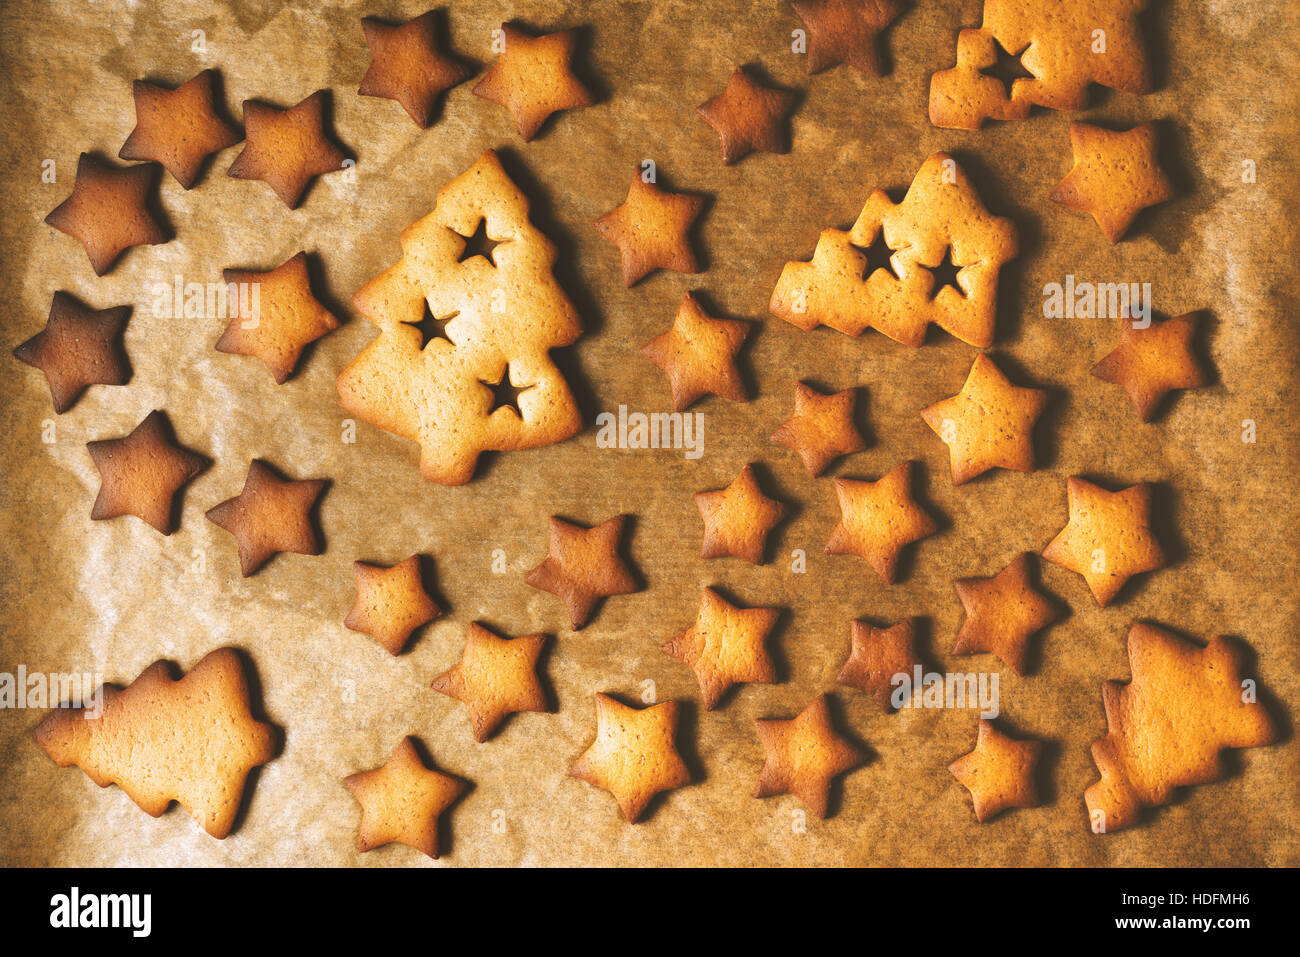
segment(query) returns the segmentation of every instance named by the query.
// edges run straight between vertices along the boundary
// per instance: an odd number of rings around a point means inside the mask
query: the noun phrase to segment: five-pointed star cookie
[[[247,99],[243,104],[246,145],[228,169],[228,175],[236,178],[261,180],[268,184],[280,199],[291,209],[298,205],[308,185],[316,176],[343,169],[347,156],[327,135],[325,129],[326,90],[315,92],[291,108],[282,109]]]
[[[132,84],[137,124],[119,151],[119,158],[127,160],[151,160],[159,163],[187,190],[192,187],[207,156],[241,142],[242,133],[218,113],[214,93],[215,70],[205,70],[174,89],[138,79]]]
[[[545,712],[550,710],[535,669],[546,637],[539,633],[508,639],[498,637],[478,623],[471,623],[464,652],[459,664],[435,678],[431,686],[435,691],[461,701],[467,709],[475,741],[485,742],[508,715],[520,712]]]
[[[801,381],[795,386],[795,404],[793,416],[782,423],[772,436],[772,440],[797,452],[810,476],[817,477],[837,457],[861,451],[866,445],[853,420],[853,413],[856,389],[849,389],[830,395],[823,395]]]
[[[1017,673],[1023,675],[1028,641],[1031,636],[1059,618],[1058,611],[1050,601],[1033,587],[1030,580],[1028,554],[1021,554],[994,577],[959,579],[954,584],[966,615],[953,647],[953,654],[967,655],[985,652],[994,654]]]
[[[571,768],[571,775],[610,792],[615,798],[627,821],[635,824],[655,794],[687,785],[690,780],[690,773],[677,751],[674,743],[677,721],[677,702],[668,700],[639,710],[625,705],[607,695],[598,692],[595,696],[597,720],[596,739]]]
[[[358,90],[359,95],[388,98],[398,102],[420,128],[428,128],[433,121],[437,100],[442,93],[466,79],[468,72],[461,64],[438,50],[436,12],[430,11],[396,26],[372,17],[362,17],[361,25],[371,56],[370,63]]]
[[[793,94],[761,86],[741,68],[737,66],[723,92],[699,106],[696,111],[720,136],[723,163],[729,165],[755,150],[777,153],[789,152],[783,128],[786,116],[793,102]]]
[[[1071,145],[1075,165],[1050,196],[1051,200],[1070,209],[1090,213],[1110,242],[1115,243],[1123,236],[1141,210],[1171,199],[1175,193],[1173,186],[1159,165],[1156,149],[1156,127],[1149,122],[1125,131],[1114,131],[1075,121],[1070,124]]]
[[[893,583],[900,552],[905,546],[938,531],[937,523],[911,498],[912,462],[905,462],[875,482],[835,478],[834,482],[841,511],[841,520],[834,529],[825,550],[830,555],[855,554],[867,559],[888,585]]]
[[[837,735],[832,728],[825,695],[820,695],[799,716],[789,720],[755,719],[756,730],[765,752],[765,763],[758,780],[755,796],[759,798],[783,794],[793,794],[821,819],[826,817],[831,779],[865,762],[865,756],[858,747]]]
[[[645,180],[639,170],[632,181],[624,203],[595,221],[594,226],[600,234],[620,248],[624,285],[630,287],[655,269],[665,268],[685,273],[698,273],[699,269],[688,238],[692,224],[703,207],[704,197],[662,190]]]
[[[574,630],[581,629],[589,620],[596,605],[603,597],[630,593],[637,590],[635,579],[619,553],[619,543],[626,516],[618,515],[593,528],[585,528],[553,516],[550,520],[550,538],[547,558],[525,576],[526,584],[557,595],[564,603]]]
[[[959,485],[995,467],[1031,472],[1034,467],[1032,430],[1046,403],[1046,393],[1041,390],[1014,386],[988,357],[982,353],[977,355],[960,393],[924,409],[920,414],[933,431],[949,446],[953,485]]]
[[[350,775],[342,781],[363,809],[357,846],[362,853],[395,841],[405,844],[435,859],[439,856],[438,839],[439,818],[467,789],[467,781],[427,768],[415,748],[412,737],[407,736],[397,747],[388,761],[378,768]]]
[[[81,242],[97,276],[106,273],[124,250],[136,245],[166,243],[170,234],[151,209],[150,196],[161,168],[155,163],[146,163],[120,168],[112,166],[97,157],[84,153],[79,156],[75,183],[71,195],[45,218],[45,223]]]
[[[854,621],[852,625],[850,653],[836,680],[840,684],[856,688],[868,694],[887,712],[893,709],[894,679],[898,675],[912,676],[914,668],[921,663],[915,651],[915,619],[906,619],[887,628],[878,628],[861,621]]]
[[[239,496],[220,503],[206,513],[208,519],[234,536],[237,543],[242,575],[247,578],[277,552],[289,552],[311,555],[321,554],[322,544],[310,516],[314,504],[327,484],[325,480],[284,481],[264,462],[255,459],[250,465],[245,484]]]
[[[868,74],[879,76],[884,72],[877,45],[879,36],[905,9],[905,4],[899,0],[792,0],[791,6],[807,30],[807,73],[812,74],[837,64],[846,63]]]
[[[305,347],[339,326],[339,320],[318,301],[312,293],[305,252],[300,252],[268,273],[229,269],[222,271],[226,284],[249,288],[247,300],[255,309],[243,310],[244,294],[238,297],[241,307],[231,319],[215,347],[219,352],[256,357],[266,365],[278,384],[283,384],[292,374]]]
[[[1039,802],[1034,776],[1035,766],[1041,751],[1041,742],[1034,740],[1016,740],[1002,733],[989,720],[980,718],[975,750],[952,762],[948,768],[955,778],[970,791],[977,820],[982,823],[1009,808],[1038,806]]]
[[[571,63],[576,35],[573,29],[535,37],[507,24],[502,24],[499,35],[501,46],[497,62],[473,90],[476,95],[505,107],[510,111],[521,137],[529,142],[553,113],[563,110],[588,106],[594,102],[590,93],[572,72]]]
[[[740,608],[727,601],[711,588],[705,587],[695,624],[661,646],[663,651],[692,668],[698,678],[705,710],[711,710],[734,683],[773,683],[776,678],[775,669],[764,643],[781,612],[775,608]]]
[[[400,655],[413,630],[439,617],[441,610],[425,591],[420,566],[420,556],[414,555],[388,568],[355,561],[353,568],[357,591],[357,600],[343,623],[347,628],[371,636],[392,655]]]
[[[1192,345],[1196,333],[1197,313],[1190,313],[1142,328],[1135,326],[1132,320],[1123,320],[1119,345],[1092,368],[1092,375],[1105,381],[1120,385],[1126,391],[1142,421],[1148,421],[1162,398],[1171,390],[1203,387],[1209,383],[1209,378],[1194,355]]]
[[[675,411],[681,412],[705,394],[718,395],[733,401],[747,401],[746,389],[735,364],[735,358],[750,329],[750,324],[744,321],[719,319],[709,316],[689,292],[683,296],[671,329],[643,346],[640,353],[669,375]]]
[[[44,329],[15,348],[12,354],[26,364],[40,370],[47,380],[55,412],[60,414],[72,407],[85,389],[92,384],[123,385],[129,380],[131,372],[122,344],[122,336],[132,308],[123,306],[93,311],[67,293],[59,291],[54,294],[47,323]]]
[[[696,493],[695,501],[705,524],[701,558],[733,556],[755,564],[762,564],[767,535],[785,514],[784,504],[763,495],[759,488],[751,466],[747,465],[726,489]]]
[[[1151,486],[1138,484],[1117,492],[1109,492],[1079,477],[1070,477],[1067,481],[1069,523],[1041,553],[1047,560],[1082,574],[1100,606],[1106,607],[1132,575],[1163,568],[1166,563],[1164,554],[1150,527]]]
[[[176,444],[165,412],[153,411],[129,434],[120,438],[87,442],[87,449],[101,477],[101,486],[92,509],[92,520],[109,519],[125,515],[135,515],[166,536],[174,530],[173,500],[180,488],[201,471],[207,463],[203,457]]]

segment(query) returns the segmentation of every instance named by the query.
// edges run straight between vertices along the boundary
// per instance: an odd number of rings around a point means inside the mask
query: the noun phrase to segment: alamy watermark
[[[616,413],[605,411],[596,416],[597,429],[596,446],[603,449],[681,449],[687,459],[696,460],[703,455],[704,414],[697,412],[649,413],[629,412],[625,405],[620,405]]]
[[[1151,283],[1127,282],[1108,282],[1098,283],[1076,280],[1073,274],[1067,274],[1064,283],[1050,282],[1043,287],[1043,317],[1052,319],[1103,318],[1133,319],[1134,329],[1145,329],[1151,325]]]
[[[241,326],[247,329],[256,328],[260,320],[260,282],[186,282],[180,274],[174,276],[171,283],[157,282],[151,287],[154,315],[159,318],[242,319]]]
[[[103,678],[97,673],[48,673],[28,670],[20,663],[15,672],[0,672],[0,709],[52,708],[57,707],[84,708],[85,719],[97,718],[102,714],[103,694]]]
[[[949,673],[925,672],[918,663],[911,674],[902,671],[891,678],[892,689],[890,703],[895,709],[912,708],[956,709],[979,708],[981,717],[992,720],[999,715],[999,673]]]

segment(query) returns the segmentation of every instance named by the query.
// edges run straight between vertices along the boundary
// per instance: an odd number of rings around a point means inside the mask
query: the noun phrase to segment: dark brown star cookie
[[[101,486],[93,506],[91,518],[96,521],[134,514],[166,536],[174,530],[173,501],[176,493],[208,464],[203,457],[176,444],[166,414],[157,410],[149,414],[129,435],[120,438],[88,442],[86,447],[101,476]]]
[[[246,145],[227,171],[230,177],[263,180],[289,208],[296,208],[308,185],[316,176],[343,169],[347,155],[328,136],[325,130],[326,90],[315,92],[291,108],[282,109],[251,100],[243,102]]]
[[[218,113],[214,92],[215,70],[204,70],[180,86],[172,89],[144,80],[136,80],[133,85],[136,119],[136,126],[120,150],[119,157],[128,160],[151,160],[159,163],[187,190],[192,187],[207,156],[240,142],[243,134]]]
[[[359,95],[388,98],[398,102],[415,123],[423,129],[432,124],[438,99],[445,91],[466,79],[469,73],[462,64],[438,50],[436,12],[429,11],[400,25],[393,25],[372,17],[363,17],[361,24],[371,56],[370,64],[358,90]]]
[[[79,159],[73,193],[44,219],[47,224],[81,241],[97,275],[104,275],[126,249],[136,245],[165,243],[171,236],[150,207],[150,197],[161,169],[157,164],[145,163],[121,168],[115,167],[92,155],[83,153]]]
[[[54,295],[46,328],[14,349],[13,355],[21,361],[40,370],[47,380],[56,413],[63,413],[73,406],[86,387],[94,384],[123,385],[130,379],[131,371],[122,344],[122,334],[131,312],[129,305],[93,311],[67,293],[58,291]]]
[[[242,576],[249,577],[277,552],[291,552],[310,555],[320,554],[324,547],[309,514],[327,483],[323,480],[294,481],[282,479],[265,463],[254,459],[250,466],[245,484],[239,496],[218,504],[206,513],[209,520],[232,534],[237,541]]]

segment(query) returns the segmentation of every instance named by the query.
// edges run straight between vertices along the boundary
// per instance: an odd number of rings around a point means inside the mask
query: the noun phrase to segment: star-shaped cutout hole
[[[983,75],[992,77],[1002,82],[1007,100],[1011,98],[1015,80],[1024,78],[1035,79],[1035,75],[1024,67],[1021,58],[1028,48],[1028,44],[1018,52],[1012,53],[1005,48],[1000,41],[995,39],[993,45],[996,58],[993,64],[978,71]]]
[[[481,384],[488,388],[492,394],[492,402],[488,412],[489,417],[500,408],[510,408],[521,420],[523,416],[519,403],[519,395],[535,387],[535,384],[520,387],[513,384],[508,364],[497,383],[492,383],[480,380]]]
[[[888,246],[884,236],[884,230],[880,229],[877,233],[875,238],[868,247],[852,246],[865,256],[867,261],[861,277],[864,281],[869,279],[876,271],[883,269],[896,281],[899,277],[892,264],[892,256],[896,250]]]
[[[421,335],[421,349],[427,347],[429,343],[437,339],[445,340],[454,346],[455,342],[451,338],[447,328],[450,322],[459,315],[459,311],[455,311],[445,316],[439,317],[434,315],[426,302],[422,319],[412,325],[419,330]]]
[[[482,256],[491,266],[496,267],[494,251],[503,242],[492,240],[487,234],[485,218],[480,218],[474,232],[469,236],[461,236],[465,241],[465,246],[458,258],[457,262],[463,262],[476,256]]]
[[[931,300],[935,300],[945,286],[951,286],[962,298],[966,298],[966,294],[958,282],[958,276],[966,266],[955,264],[952,258],[952,247],[948,245],[941,260],[936,266],[924,266],[934,275],[934,283],[930,295]]]

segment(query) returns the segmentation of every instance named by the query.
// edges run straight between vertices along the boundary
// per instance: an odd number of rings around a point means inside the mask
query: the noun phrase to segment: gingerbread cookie
[[[89,385],[125,385],[132,372],[123,347],[123,333],[131,311],[130,305],[93,311],[67,293],[58,290],[54,295],[45,329],[13,349],[15,358],[41,371],[48,383],[55,412],[60,414],[70,409]]]
[[[739,320],[718,319],[708,315],[688,291],[683,297],[671,329],[643,346],[640,353],[668,374],[672,389],[674,410],[680,413],[705,394],[718,395],[733,401],[747,401],[746,389],[735,364],[735,358],[750,330],[750,324]]]
[[[441,610],[425,590],[420,565],[420,556],[414,555],[388,568],[355,561],[353,567],[357,590],[357,600],[343,623],[348,629],[370,635],[393,656],[401,654],[412,632],[440,616]]]
[[[359,95],[386,98],[396,101],[419,127],[428,128],[435,118],[437,101],[445,91],[466,79],[469,73],[463,65],[440,51],[437,36],[437,13],[430,11],[396,26],[372,17],[362,17],[361,25],[370,54],[370,63],[357,91]]]
[[[358,834],[358,848],[362,853],[393,842],[405,844],[435,859],[439,856],[438,827],[441,816],[469,787],[465,780],[427,768],[414,745],[414,739],[408,736],[400,743],[386,763],[378,768],[353,774],[342,780],[362,808],[362,819]]]
[[[143,80],[134,80],[133,89],[137,125],[119,151],[119,158],[127,160],[151,160],[159,163],[188,191],[193,185],[207,156],[236,144],[243,138],[242,133],[219,114],[215,97],[214,82],[216,70],[205,70],[174,89]]]
[[[736,67],[723,92],[700,105],[696,111],[720,136],[723,165],[730,165],[754,150],[781,154],[789,151],[784,131],[785,119],[793,103],[793,95],[785,91],[770,89],[759,84],[742,68]]]
[[[981,29],[965,29],[958,34],[955,67],[932,74],[928,111],[931,124],[941,128],[977,130],[989,119],[1007,121],[1025,119],[1031,111],[1031,101],[1016,94],[1016,85],[1034,77],[1021,63],[1022,48],[1013,54],[990,34]]]
[[[705,587],[696,623],[665,643],[661,648],[670,656],[685,663],[696,672],[705,710],[712,710],[729,688],[736,682],[770,684],[776,680],[775,668],[765,646],[766,639],[781,613],[777,608],[741,608],[733,605],[711,588]]]
[[[1209,378],[1194,355],[1192,343],[1196,333],[1197,313],[1188,313],[1141,329],[1130,320],[1122,321],[1120,344],[1092,368],[1091,375],[1123,387],[1142,421],[1149,421],[1161,399],[1172,390],[1198,388],[1209,384]]]
[[[1125,131],[1114,131],[1084,123],[1070,123],[1071,144],[1075,165],[1051,194],[1050,199],[1070,209],[1090,213],[1111,243],[1115,243],[1125,234],[1140,210],[1170,200],[1175,194],[1173,186],[1160,166],[1156,151],[1156,128],[1149,122]]]
[[[536,672],[537,662],[547,638],[543,634],[533,634],[507,639],[496,636],[478,623],[470,623],[464,654],[459,664],[435,678],[431,686],[436,691],[460,701],[466,706],[475,740],[481,743],[487,740],[508,715],[520,712],[544,712],[551,711]]]
[[[992,653],[1019,675],[1024,675],[1028,638],[1061,617],[1053,604],[1035,589],[1030,581],[1028,554],[1021,554],[992,578],[966,578],[954,582],[966,616],[954,644],[953,653],[957,655]]]
[[[248,772],[274,758],[274,728],[255,719],[250,711],[248,686],[239,653],[224,647],[208,654],[177,681],[167,661],[156,661],[123,690],[107,684],[100,689],[100,712],[93,716],[84,709],[55,708],[34,728],[33,739],[62,767],[77,764],[99,787],[117,784],[143,811],[156,818],[177,800],[210,835],[219,839],[229,835],[241,806]]]
[[[155,163],[146,163],[120,168],[112,166],[97,157],[84,153],[79,156],[75,183],[71,195],[45,218],[45,223],[81,242],[96,274],[103,276],[126,249],[141,244],[157,245],[167,242],[171,234],[153,211],[152,194],[161,168]]]
[[[246,145],[228,169],[228,175],[235,178],[260,180],[268,184],[289,209],[296,208],[311,181],[317,176],[345,168],[347,154],[332,141],[325,129],[326,91],[322,90],[312,94],[294,106],[282,109],[247,99],[242,105]]]
[[[597,720],[596,739],[571,768],[571,775],[610,792],[616,800],[626,820],[635,824],[655,794],[684,786],[690,782],[690,773],[677,751],[674,743],[677,723],[677,704],[674,700],[639,709],[627,706],[607,695],[598,692],[595,696]]]
[[[547,557],[525,577],[527,584],[556,595],[564,602],[574,630],[579,630],[589,621],[598,602],[604,597],[635,592],[639,587],[619,553],[619,544],[626,516],[618,515],[592,528],[585,528],[553,516],[550,520],[550,539]]]
[[[1038,806],[1039,801],[1035,779],[1035,767],[1041,753],[1041,742],[1034,740],[1016,740],[999,731],[988,719],[980,718],[975,750],[949,764],[950,773],[970,792],[977,821],[982,823],[1010,808],[1026,808]]]
[[[88,442],[86,446],[101,477],[101,485],[92,509],[91,520],[109,519],[125,515],[135,515],[166,536],[175,529],[173,501],[180,489],[207,465],[203,457],[176,444],[168,419],[163,411],[153,411],[131,433],[121,438]]]
[[[820,818],[826,818],[831,782],[835,777],[864,763],[866,756],[858,747],[836,734],[832,728],[825,695],[820,695],[800,715],[790,720],[755,719],[755,726],[765,753],[765,763],[758,780],[755,796],[759,798],[791,793]]]
[[[594,226],[601,235],[620,248],[624,285],[630,287],[655,269],[664,268],[691,274],[700,272],[688,235],[704,204],[704,197],[661,190],[640,171],[634,176],[624,203],[595,221]]]
[[[857,688],[872,697],[886,713],[891,711],[896,675],[911,675],[920,662],[915,650],[915,619],[906,619],[887,628],[878,628],[861,621],[852,622],[850,654],[836,679],[839,684]]]
[[[571,63],[576,35],[573,29],[535,37],[507,24],[501,24],[499,38],[500,47],[498,61],[473,90],[476,95],[508,108],[520,135],[526,141],[530,141],[553,112],[592,105],[594,101],[590,93],[572,72]]]
[[[879,38],[886,28],[906,10],[906,4],[900,0],[792,0],[791,7],[807,29],[807,73],[811,75],[831,66],[844,63],[872,76],[882,76],[884,71],[878,48]]]
[[[830,555],[855,554],[866,559],[888,584],[893,584],[899,555],[905,546],[938,531],[937,523],[911,498],[912,462],[904,462],[876,482],[836,478],[834,481],[842,518],[833,531],[825,550]]]
[[[705,524],[701,558],[733,556],[755,564],[762,564],[767,536],[786,514],[784,504],[763,495],[754,476],[752,466],[747,465],[726,489],[696,493],[695,501]]]
[[[823,395],[803,382],[797,382],[795,388],[795,406],[793,416],[782,423],[772,436],[772,440],[797,452],[810,476],[815,477],[821,474],[832,461],[841,456],[861,451],[866,445],[853,420],[853,412],[856,389],[850,389],[831,395]]]
[[[324,547],[309,514],[327,483],[323,480],[285,481],[266,463],[254,459],[250,465],[245,484],[239,496],[225,501],[207,511],[207,518],[234,536],[237,543],[242,575],[248,578],[278,551],[312,555],[320,554]]]

